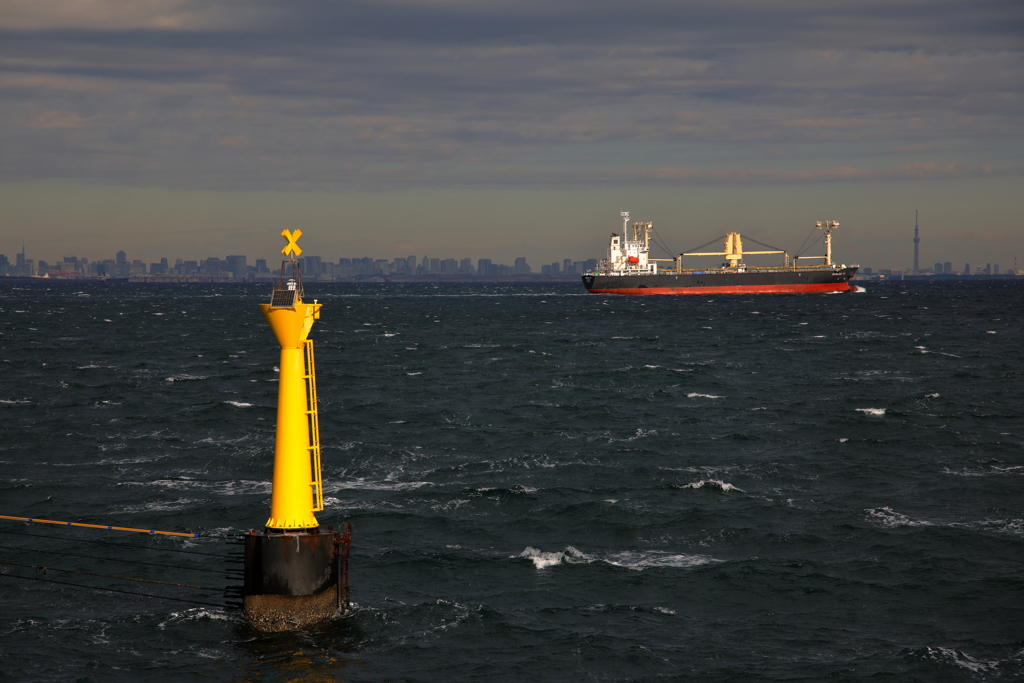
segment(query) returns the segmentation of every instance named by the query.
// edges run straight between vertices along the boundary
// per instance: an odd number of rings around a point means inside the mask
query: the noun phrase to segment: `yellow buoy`
[[[243,612],[251,624],[263,631],[281,631],[322,621],[348,609],[348,559],[351,540],[351,524],[344,523],[341,534],[332,527],[322,530],[314,513],[323,509],[323,500],[315,369],[312,340],[307,337],[319,316],[321,304],[304,302],[300,266],[294,257],[302,253],[296,242],[302,231],[282,231],[287,243],[279,281],[272,290],[270,303],[259,305],[281,348],[274,464],[270,516],[262,532],[250,531],[245,538]]]
[[[313,324],[319,317],[321,305],[317,303],[308,304],[302,301],[301,277],[296,267],[288,278],[282,267],[282,275],[269,304],[261,304],[260,308],[281,347],[274,468],[270,517],[265,525],[269,529],[311,529],[320,526],[313,512],[322,509],[322,481],[319,469],[319,441],[312,342],[307,338]],[[302,231],[285,231],[281,233],[289,242],[282,252],[286,255],[302,253],[296,242]]]

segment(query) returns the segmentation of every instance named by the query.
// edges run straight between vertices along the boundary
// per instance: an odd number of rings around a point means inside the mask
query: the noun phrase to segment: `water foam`
[[[878,417],[885,415],[887,409],[881,408],[857,408],[856,411],[864,413],[866,415]]]
[[[561,552],[545,552],[531,546],[525,549],[518,555],[513,557],[530,559],[538,570],[561,564],[587,564],[595,560],[572,546],[567,546],[565,550]]]
[[[538,570],[560,565],[588,564],[598,562],[635,571],[640,571],[653,568],[690,568],[723,561],[704,555],[673,554],[665,551],[626,551],[598,556],[585,553],[572,546],[567,546],[564,551],[548,552],[529,546],[514,558],[530,559]]]
[[[998,671],[998,661],[982,661],[969,656],[961,651],[945,647],[926,647],[921,653],[922,658],[944,664],[953,664],[976,674],[985,673],[994,673]]]
[[[720,395],[716,395],[701,393],[692,392],[687,394],[687,398],[700,398],[719,399],[724,397]]]
[[[904,526],[911,527],[919,527],[934,526],[932,522],[920,520],[915,520],[905,515],[896,512],[887,506],[880,508],[870,508],[865,510],[868,519],[888,528],[895,528]]]
[[[677,488],[684,489],[702,489],[715,490],[723,492],[733,492],[746,493],[743,490],[729,483],[720,480],[712,479],[701,480],[682,485],[677,485]]]

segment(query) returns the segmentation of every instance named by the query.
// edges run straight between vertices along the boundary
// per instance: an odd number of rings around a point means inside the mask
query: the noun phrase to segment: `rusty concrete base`
[[[331,618],[336,614],[338,607],[337,586],[333,586],[321,592],[313,595],[292,596],[282,595],[244,595],[243,609],[245,618],[260,631],[271,632],[286,631],[311,625]]]

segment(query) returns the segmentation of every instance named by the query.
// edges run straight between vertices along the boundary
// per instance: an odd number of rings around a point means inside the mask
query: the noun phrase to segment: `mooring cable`
[[[86,585],[52,580],[39,577],[15,575],[0,572],[0,577],[33,580],[49,583],[57,584],[110,592],[181,602],[212,607],[223,608],[223,604],[212,603],[143,593],[107,588]]]
[[[216,569],[212,569],[148,562],[136,560],[90,556],[62,551],[56,551],[0,545],[0,549],[7,550],[52,554],[70,557],[74,557],[104,561],[110,561],[160,567],[175,569],[182,569],[190,571],[213,573],[223,576],[226,572],[235,570]]]
[[[222,554],[180,549],[168,548],[148,548],[144,546],[129,544],[111,543],[103,541],[87,539],[79,539],[66,537],[27,533],[0,529],[0,533],[4,533],[23,536],[70,541],[73,542],[90,543],[108,547],[113,547],[126,548],[138,550],[158,550],[162,552],[173,552],[186,553],[196,555],[203,555],[228,559]]]
[[[0,515],[0,519],[65,526],[110,530],[144,533],[152,535],[163,535],[194,538],[198,538],[199,534],[192,533],[164,531],[156,530],[114,526],[52,520],[28,517],[23,517],[4,515]]]
[[[112,575],[90,572],[33,565],[3,561],[0,561],[0,564],[5,565],[41,570],[45,573],[49,571],[54,571],[107,578],[181,587],[211,591],[222,592],[224,588],[212,588],[195,585],[170,582]]]

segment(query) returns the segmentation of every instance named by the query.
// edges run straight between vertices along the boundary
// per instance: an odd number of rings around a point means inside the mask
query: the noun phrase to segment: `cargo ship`
[[[837,221],[816,222],[816,228],[823,230],[825,251],[824,256],[802,256],[791,259],[786,251],[764,245],[750,238],[746,239],[769,249],[743,252],[743,235],[731,232],[709,244],[724,238],[723,251],[705,252],[697,251],[682,253],[671,259],[656,259],[649,256],[652,222],[637,222],[629,225],[630,212],[621,212],[624,234],[611,233],[607,257],[594,269],[582,274],[583,283],[588,292],[600,294],[646,295],[651,294],[725,294],[843,292],[855,290],[849,283],[860,266],[837,265],[832,262],[831,234],[839,225]],[[744,265],[743,256],[781,253],[783,258],[780,266],[756,267]],[[725,257],[718,267],[688,268],[683,265],[683,257],[706,257],[711,256]],[[823,264],[802,265],[798,262],[823,258]]]

